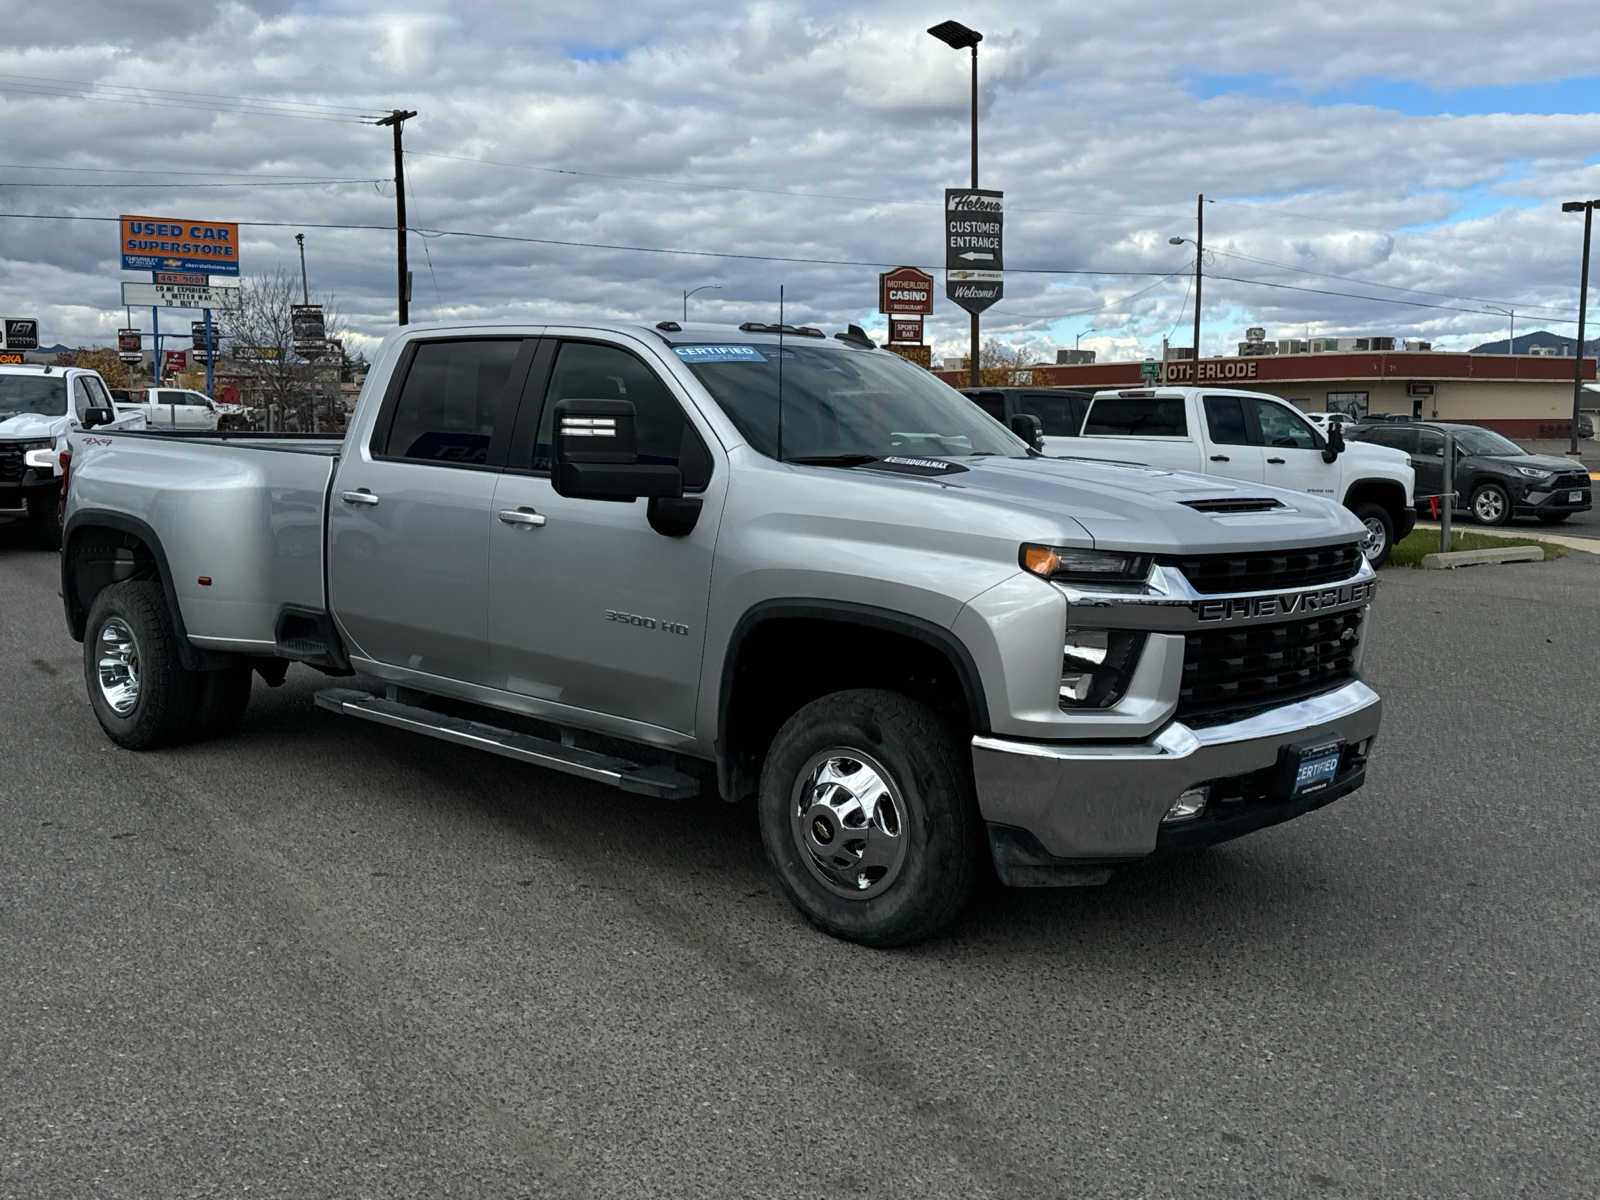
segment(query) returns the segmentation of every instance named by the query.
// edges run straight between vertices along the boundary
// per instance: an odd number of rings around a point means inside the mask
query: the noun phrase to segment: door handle
[[[373,506],[378,504],[380,498],[369,490],[365,488],[351,491],[345,491],[341,493],[341,498],[345,503]]]
[[[537,528],[543,527],[546,523],[547,517],[526,506],[513,510],[501,510],[497,512],[497,518],[505,524],[517,526],[529,526]]]
[[[1269,464],[1280,465],[1284,465],[1286,460],[1282,458],[1273,457],[1266,460]]]
[[[1210,461],[1217,462],[1226,462],[1230,461],[1229,456],[1225,455],[1210,455]]]

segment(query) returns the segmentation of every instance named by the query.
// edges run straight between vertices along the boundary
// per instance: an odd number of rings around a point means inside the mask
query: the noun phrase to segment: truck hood
[[[1542,454],[1530,454],[1517,456],[1466,456],[1484,462],[1488,462],[1503,468],[1526,467],[1543,471],[1564,473],[1579,472],[1588,474],[1588,467],[1582,463],[1569,458]]]
[[[66,420],[65,415],[50,416],[34,413],[23,413],[0,419],[0,439],[9,440],[49,438],[65,432]]]
[[[1244,548],[1293,548],[1358,539],[1364,531],[1360,522],[1341,505],[1305,494],[1222,478],[1098,460],[1046,457],[1018,459],[996,457],[959,460],[962,469],[927,478],[902,473],[892,464],[870,464],[850,470],[853,478],[881,480],[886,487],[935,488],[952,498],[962,494],[991,506],[1011,509],[1025,526],[1029,517],[1037,517],[1041,539],[1049,528],[1079,526],[1099,548],[1165,553],[1221,552]],[[1239,513],[1211,512],[1190,506],[1196,502],[1247,499],[1278,502],[1264,511]]]
[[[1386,468],[1390,473],[1395,474],[1410,470],[1410,456],[1404,451],[1392,447],[1382,446],[1361,441],[1348,440],[1343,454],[1350,462],[1359,463],[1372,468]]]

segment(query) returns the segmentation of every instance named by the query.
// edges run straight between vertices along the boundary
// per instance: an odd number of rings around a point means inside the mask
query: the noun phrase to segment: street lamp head
[[[1190,239],[1179,236],[1172,236],[1168,238],[1168,243],[1175,246],[1183,244]]]
[[[982,40],[983,35],[953,20],[947,20],[930,27],[927,32],[955,49],[974,47]]]
[[[1564,202],[1561,207],[1562,212],[1581,212],[1588,206],[1588,202]]]

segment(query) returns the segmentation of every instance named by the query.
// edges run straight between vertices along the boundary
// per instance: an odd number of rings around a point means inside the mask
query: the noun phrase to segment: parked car
[[[139,390],[129,390],[129,401],[116,403],[118,412],[141,412],[149,427],[182,430],[214,430],[218,428],[220,414],[216,402],[203,393],[189,389],[164,387],[153,387]]]
[[[1415,419],[1408,414],[1404,413],[1368,413],[1360,416],[1355,423],[1359,425],[1389,423],[1409,423]]]
[[[33,527],[37,542],[54,549],[59,541],[60,453],[66,448],[68,430],[100,423],[117,429],[143,426],[142,416],[111,416],[110,395],[100,374],[89,368],[24,365],[0,365],[0,518],[25,517]],[[96,414],[92,420],[85,420],[91,409]]]
[[[1356,424],[1356,419],[1347,413],[1339,412],[1306,412],[1302,414],[1325,435],[1333,426],[1339,426],[1347,432],[1350,426]]]
[[[1453,510],[1466,511],[1482,525],[1503,525],[1516,516],[1532,516],[1547,524],[1555,524],[1592,507],[1592,485],[1587,468],[1579,461],[1555,456],[1531,454],[1499,433],[1478,426],[1438,422],[1414,422],[1361,428],[1351,437],[1406,452],[1415,471],[1418,511],[1432,512],[1427,498],[1442,494],[1446,431],[1455,434],[1456,450],[1453,485],[1455,500]]]
[[[1013,422],[1019,414],[1030,415],[1038,421],[1039,428],[1035,448],[1046,454],[1060,455],[1073,453],[1070,440],[1077,438],[1094,392],[1081,389],[1015,387],[959,388],[983,410],[1020,434],[1022,426]]]
[[[1412,469],[1405,455],[1368,445],[1347,446],[1339,425],[1324,433],[1310,424],[1300,410],[1273,395],[1217,388],[1163,387],[1097,392],[1071,451],[1073,456],[1129,461],[1283,488],[1344,503],[1367,528],[1362,551],[1375,567],[1385,563],[1396,540],[1407,535],[1414,525]]]
[[[1331,501],[1225,479],[1039,455],[947,386],[852,329],[835,337],[797,327],[555,322],[404,327],[383,341],[344,438],[122,432],[73,442],[61,579],[68,630],[82,643],[89,704],[109,739],[134,750],[238,727],[256,674],[277,685],[292,662],[363,680],[318,692],[323,709],[529,762],[644,795],[680,799],[706,789],[755,806],[767,858],[790,901],[821,930],[870,945],[901,944],[936,932],[964,907],[986,853],[1002,882],[1025,886],[1101,883],[1120,865],[1291,819],[1361,787],[1382,704],[1359,676],[1375,574],[1360,552],[1363,524]]]

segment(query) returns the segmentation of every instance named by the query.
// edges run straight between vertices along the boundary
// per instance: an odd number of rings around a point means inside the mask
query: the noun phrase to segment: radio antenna
[[[777,406],[777,460],[781,463],[783,459],[783,373],[784,351],[783,343],[784,335],[784,285],[780,283],[778,337]]]

